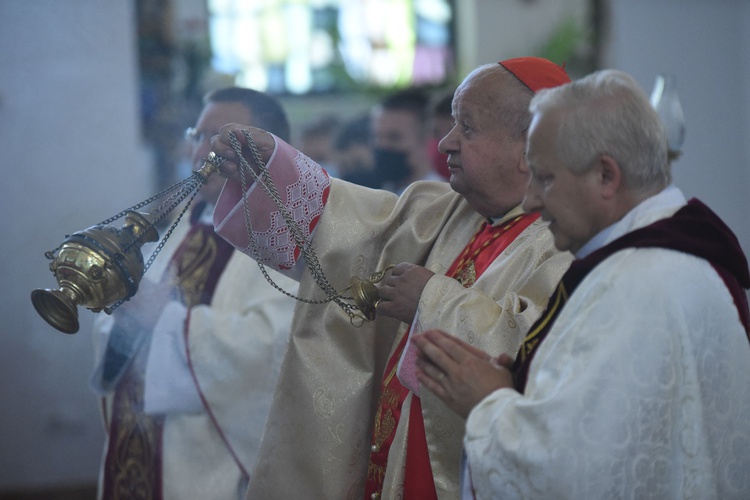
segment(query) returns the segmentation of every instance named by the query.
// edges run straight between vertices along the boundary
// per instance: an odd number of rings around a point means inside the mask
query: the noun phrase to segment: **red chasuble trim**
[[[500,226],[492,226],[485,221],[463,251],[449,269],[446,275],[457,279],[466,287],[472,286],[475,281],[510,244],[524,230],[532,223],[539,218],[540,213],[523,214]],[[473,269],[473,278],[472,273],[469,269]]]
[[[312,234],[319,221],[323,211],[322,208],[319,213],[310,220],[309,225],[307,229],[307,233],[308,237]],[[327,187],[324,188],[322,195],[322,207],[325,207],[329,196],[331,187],[329,182]],[[301,248],[296,244],[293,251],[294,262],[298,262],[299,258],[301,254]],[[289,268],[285,266],[281,266],[284,270]],[[324,171],[326,176],[329,174]]]
[[[420,398],[414,395],[411,401],[409,417],[409,425],[407,439],[407,452],[404,481],[404,499],[413,499],[438,500],[431,466]]]

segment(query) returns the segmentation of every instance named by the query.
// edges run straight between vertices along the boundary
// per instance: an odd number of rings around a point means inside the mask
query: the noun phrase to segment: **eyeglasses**
[[[196,145],[202,143],[207,137],[206,133],[198,130],[193,127],[188,127],[184,133],[184,139],[192,144]]]

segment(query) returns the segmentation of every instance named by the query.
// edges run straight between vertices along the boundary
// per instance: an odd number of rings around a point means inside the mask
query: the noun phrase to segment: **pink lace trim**
[[[291,213],[295,224],[302,228],[305,239],[309,239],[324,209],[330,186],[330,180],[326,173],[314,162],[299,152],[294,160],[299,176],[296,181],[284,187],[284,193],[281,192],[282,186],[278,186],[282,197],[286,195],[285,205]],[[300,250],[295,243],[287,225],[280,211],[276,210],[269,213],[270,227],[263,231],[253,231],[253,236],[260,250],[260,260],[280,269],[288,269],[294,266],[300,254]]]

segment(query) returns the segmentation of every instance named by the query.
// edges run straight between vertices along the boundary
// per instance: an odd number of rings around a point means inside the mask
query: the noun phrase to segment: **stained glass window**
[[[450,79],[454,60],[452,0],[209,0],[209,27],[213,54],[212,65],[216,71],[236,75],[236,84],[279,94],[300,94],[368,87],[397,88],[413,85],[441,85]]]

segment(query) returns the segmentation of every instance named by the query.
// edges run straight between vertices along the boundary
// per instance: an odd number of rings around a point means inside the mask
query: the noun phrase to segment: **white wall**
[[[103,435],[97,404],[87,385],[93,365],[89,325],[94,313],[81,309],[81,333],[67,336],[51,328],[36,314],[29,297],[34,288],[57,288],[43,253],[56,247],[66,235],[95,224],[152,193],[138,135],[138,103],[133,2],[118,0],[1,0],[0,5],[0,151],[3,176],[0,185],[0,207],[3,213],[0,270],[2,286],[0,307],[0,491],[89,482],[96,478]]]
[[[561,22],[570,19],[582,26],[586,23],[589,12],[589,0],[456,0],[459,49],[459,73],[463,76],[477,66],[510,58],[537,54],[549,40],[551,33],[559,28]]]
[[[689,196],[699,197],[717,212],[737,234],[746,255],[750,255],[750,101],[750,1],[741,0],[611,0],[613,22],[606,65],[630,72],[649,93],[657,73],[675,73],[686,120],[686,138],[682,157],[675,163],[673,171],[676,184]]]

